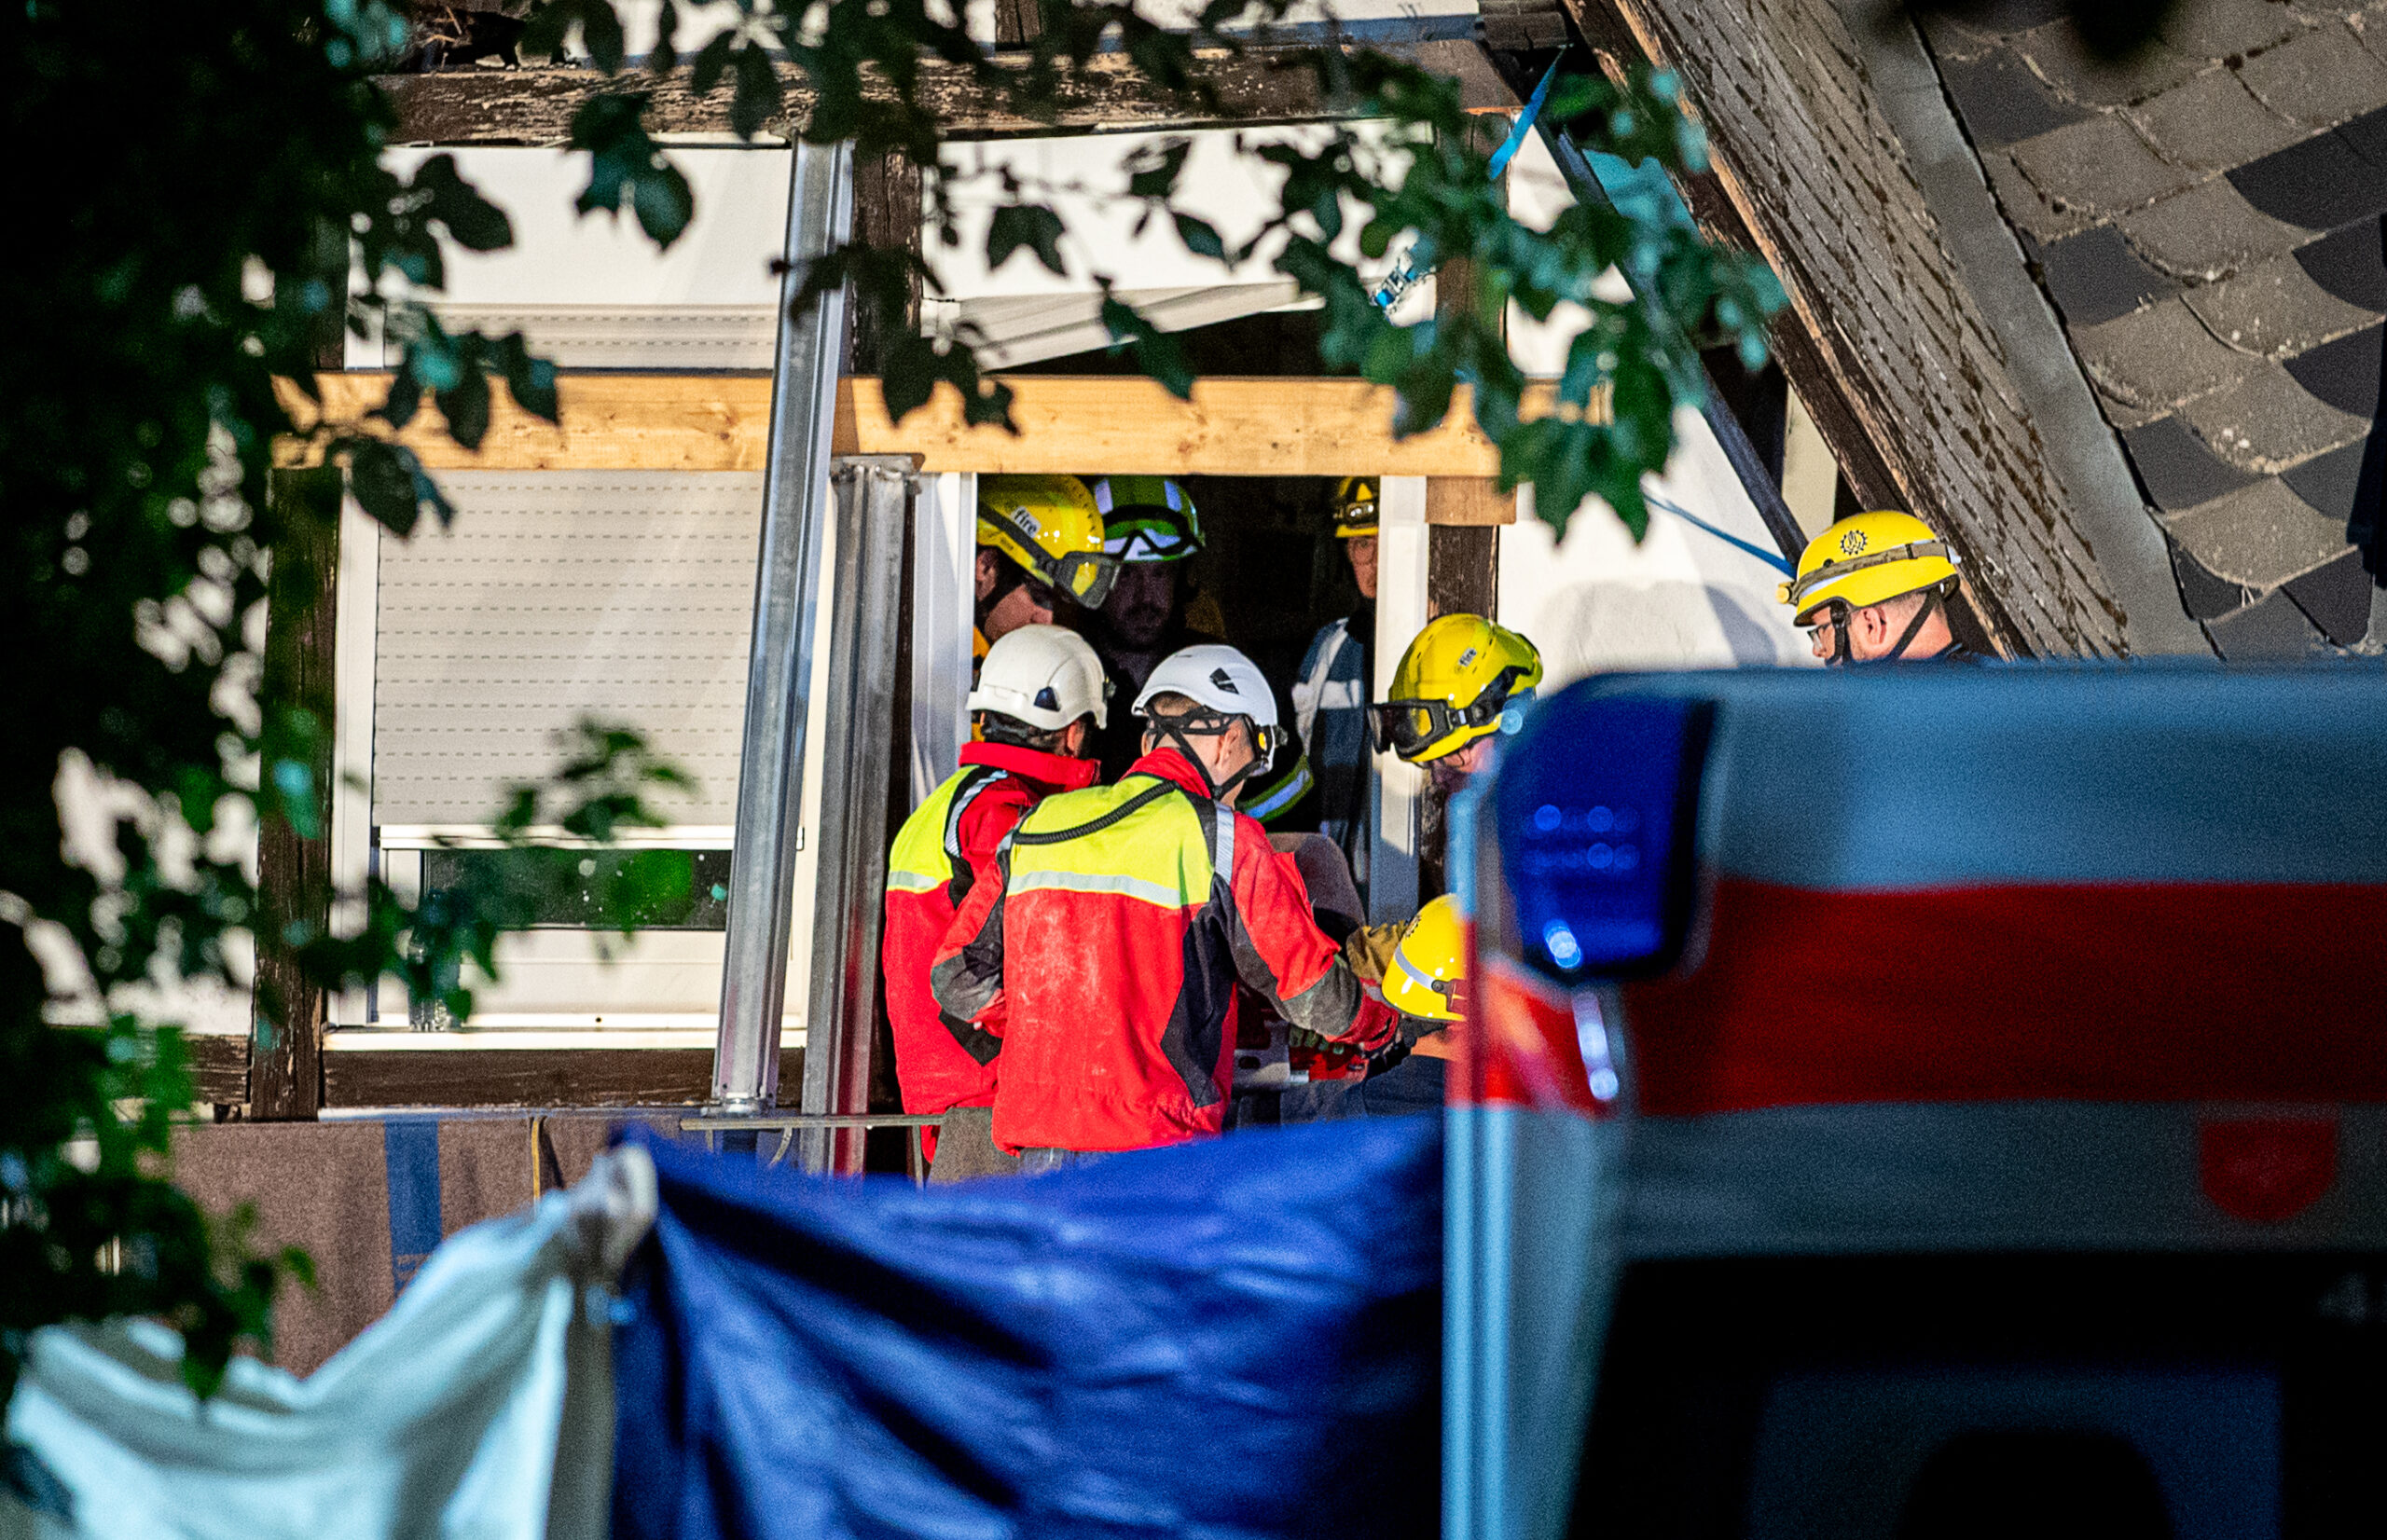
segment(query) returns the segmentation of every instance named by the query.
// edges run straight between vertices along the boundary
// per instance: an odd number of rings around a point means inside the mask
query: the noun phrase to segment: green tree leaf
[[[1058,242],[1065,230],[1060,218],[1051,208],[1033,204],[1009,204],[993,211],[987,240],[987,260],[990,269],[1000,269],[1022,246],[1029,249],[1048,270],[1059,276],[1066,271]]]

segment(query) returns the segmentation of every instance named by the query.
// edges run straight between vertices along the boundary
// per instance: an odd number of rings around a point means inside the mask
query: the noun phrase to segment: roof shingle
[[[2046,245],[2039,254],[2044,282],[2068,324],[2088,327],[2116,319],[2177,292],[2179,283],[2144,264],[2114,227],[2103,224],[2076,236]]]
[[[2253,361],[2218,342],[2182,301],[2167,300],[2098,326],[2074,328],[2074,339],[2091,380],[2102,390],[2139,406],[2152,409],[2170,408],[2236,383],[2256,366]]]
[[[2303,265],[2291,255],[2264,263],[2224,281],[2191,291],[2184,298],[2217,339],[2242,351],[2281,359],[2379,322],[2381,313],[2341,300],[2313,281]]]
[[[2225,68],[2206,72],[2128,111],[2159,155],[2172,163],[2200,171],[2219,171],[2273,152],[2304,136],[2305,131],[2277,116],[2256,100],[2234,72]]]
[[[2368,110],[2387,96],[2387,65],[2363,48],[2359,38],[2342,24],[2314,29],[2244,62],[2242,72],[2245,85],[2260,102],[2284,117],[2316,128],[2332,126]]]
[[[2118,220],[2118,225],[2135,248],[2157,268],[2189,282],[2211,282],[2252,262],[2286,253],[2307,238],[2304,230],[2258,212],[2227,178],[2216,177]]]
[[[2228,182],[2256,210],[2273,219],[2314,231],[2334,229],[2387,210],[2387,178],[2342,131],[2317,135],[2228,172]]]
[[[2370,428],[2367,415],[2356,416],[2318,399],[2290,372],[2290,368],[2270,363],[2258,364],[2241,382],[2187,404],[2179,414],[2220,457],[2240,468],[2269,475],[2362,436]]]
[[[2138,133],[2118,116],[2100,115],[2042,134],[2012,146],[2015,161],[2053,203],[2060,201],[2097,213],[2118,213],[2145,205],[2182,188],[2192,179],[2191,174],[2157,158]]]
[[[2276,478],[2266,477],[2199,507],[2162,516],[2162,522],[2173,536],[2215,575],[2256,590],[2269,590],[2338,557],[2348,548],[2342,522],[2327,519],[2289,492]]]
[[[2068,18],[2039,25],[2011,39],[2012,44],[2060,94],[2083,105],[2110,106],[2142,100],[2180,82],[2198,71],[2201,64],[2158,43],[2149,43],[2120,61],[2103,58],[2088,48]]]

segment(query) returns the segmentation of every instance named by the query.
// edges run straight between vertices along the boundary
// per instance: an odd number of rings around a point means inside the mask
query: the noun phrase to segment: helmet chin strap
[[[1222,782],[1214,780],[1203,757],[1195,750],[1189,736],[1222,736],[1235,721],[1249,722],[1247,718],[1230,719],[1227,726],[1208,730],[1185,728],[1182,717],[1153,717],[1147,718],[1158,733],[1170,739],[1195,770],[1213,802],[1221,802],[1252,776],[1264,768],[1267,760],[1257,752],[1257,729],[1251,729],[1255,741],[1255,755],[1241,769]]]
[[[1924,626],[1941,606],[1941,595],[1938,586],[1924,591],[1925,600],[1917,610],[1887,653],[1868,662],[1889,662],[1902,659]],[[1834,630],[1833,652],[1826,660],[1827,666],[1847,666],[1856,661],[1851,652],[1851,624],[1854,612],[1844,600],[1834,599],[1828,603]]]
[[[1925,602],[1920,606],[1889,652],[1880,661],[1896,661],[1902,658],[1923,626],[1939,608],[1941,600],[1939,589],[1934,587],[1925,591]]]

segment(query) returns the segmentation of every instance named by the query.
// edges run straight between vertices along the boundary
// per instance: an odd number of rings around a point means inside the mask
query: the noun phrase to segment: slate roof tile
[[[2370,427],[2368,418],[2345,412],[2314,397],[2286,368],[2275,364],[2258,364],[2242,381],[2187,404],[2179,414],[2222,459],[2241,468],[2268,475],[2362,436]]]
[[[2035,27],[2013,40],[2014,46],[2063,97],[2087,105],[2111,106],[2140,100],[2171,87],[2197,72],[2204,61],[2189,59],[2158,43],[2150,43],[2119,62],[2100,58],[2088,48],[2072,22],[2067,20]]]
[[[1975,59],[1999,47],[1999,38],[1994,31],[1986,29],[1970,20],[1943,11],[1918,7],[1913,16],[1937,60],[1942,63]]]
[[[2352,305],[2387,314],[2387,222],[2366,221],[2331,234],[2295,251],[2294,257],[2314,282],[2329,294]]]
[[[2268,216],[2252,206],[2227,177],[2216,177],[2120,219],[2118,224],[2142,255],[2160,270],[2195,282],[2209,282],[2249,263],[2286,252],[2306,239],[2304,230]]]
[[[2007,153],[1994,149],[1983,149],[1980,157],[2005,214],[2028,240],[2049,242],[2087,227],[2093,222],[2089,213],[2067,203],[2059,209],[2026,178]]]
[[[2374,326],[2313,349],[2288,361],[2286,370],[2297,385],[2328,406],[2367,421],[2377,417],[2380,407],[2383,353],[2382,341],[2387,339],[2387,327]]]
[[[2261,264],[2227,280],[2188,293],[2184,299],[2218,340],[2243,351],[2279,359],[2377,323],[2381,313],[2349,304],[2320,287],[2292,255]]]
[[[2166,542],[2175,577],[2180,587],[2185,607],[2191,617],[2200,621],[2211,620],[2243,607],[2254,597],[2246,588],[2209,572],[2176,539]]]
[[[2077,326],[2095,325],[2119,317],[2178,291],[2177,282],[2146,265],[2114,227],[2100,225],[2073,237],[2046,245],[2037,252],[2044,282],[2068,324]]]
[[[2275,219],[2315,231],[2334,229],[2387,210],[2387,175],[2360,154],[2343,132],[2320,134],[2228,172],[2227,180],[2255,209]]]
[[[2168,413],[2142,407],[2122,401],[2101,391],[2095,391],[2096,398],[2104,414],[2116,430],[2125,432],[2162,419]]]
[[[2159,155],[2173,163],[2202,171],[2223,170],[2276,151],[2304,136],[2305,131],[2285,121],[2257,102],[2233,71],[2216,68],[2130,109],[2130,115]]]
[[[2297,15],[2284,4],[2245,4],[2231,0],[2181,0],[2159,27],[2159,34],[2169,47],[2187,57],[2212,59],[2248,54],[2272,46],[2297,30],[2300,24]]]
[[[2158,158],[2128,123],[2118,117],[2103,115],[2034,137],[2012,147],[2015,161],[2054,205],[2068,204],[2096,213],[2118,213],[2144,205],[2182,188],[2192,179],[2190,174]]]
[[[2350,522],[2363,500],[2365,471],[2369,469],[2368,505],[2376,506],[2383,484],[2387,484],[2387,436],[2374,433],[2369,438],[2358,440],[2290,468],[2280,477],[2289,488],[2325,516]]]
[[[2332,643],[2345,648],[2363,640],[2369,628],[2373,583],[2359,550],[2350,550],[2337,559],[2284,584],[2284,589],[2309,619]]]
[[[2168,416],[2123,432],[2124,444],[2148,498],[2165,511],[2183,511],[2201,505],[2252,485],[2257,477],[2220,460],[2176,417]]]
[[[2009,50],[2002,48],[1970,61],[1942,61],[1941,77],[1975,140],[1983,145],[2006,145],[2091,117],[2090,110],[2061,100]]]
[[[2270,589],[2337,557],[2348,548],[2343,522],[2325,518],[2298,499],[2275,478],[2266,477],[2199,507],[2160,516],[2164,527],[2205,569],[2224,580],[2259,590]]]
[[[2240,71],[2247,87],[2260,102],[2284,117],[2315,127],[2332,126],[2368,111],[2387,99],[2387,64],[2364,49],[2358,37],[2341,24],[2311,30],[2246,61]]]
[[[2321,639],[2320,635],[2284,591],[2274,592],[2236,612],[2206,623],[2206,630],[2221,657],[2231,660],[2302,658],[2313,653]]]
[[[2170,299],[2099,326],[2075,328],[2072,335],[2088,373],[2101,389],[2136,406],[2151,408],[2173,406],[2234,384],[2258,364],[2216,341],[2183,302]]]
[[[2338,132],[2356,152],[2375,167],[2387,171],[2387,106],[2355,117],[2341,125]],[[2387,15],[2382,15],[2381,22],[2375,30],[2387,36]]]

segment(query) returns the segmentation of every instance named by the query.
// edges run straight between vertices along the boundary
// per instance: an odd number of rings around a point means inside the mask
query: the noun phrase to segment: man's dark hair
[[[976,550],[994,556],[997,570],[992,588],[977,607],[982,617],[1014,589],[1025,585],[1030,589],[1030,597],[1040,608],[1057,611],[1061,606],[1061,594],[1007,553],[991,545],[979,545]]]
[[[1058,729],[1042,729],[1014,718],[992,711],[980,711],[976,718],[983,741],[1045,752],[1059,752],[1069,723]]]

